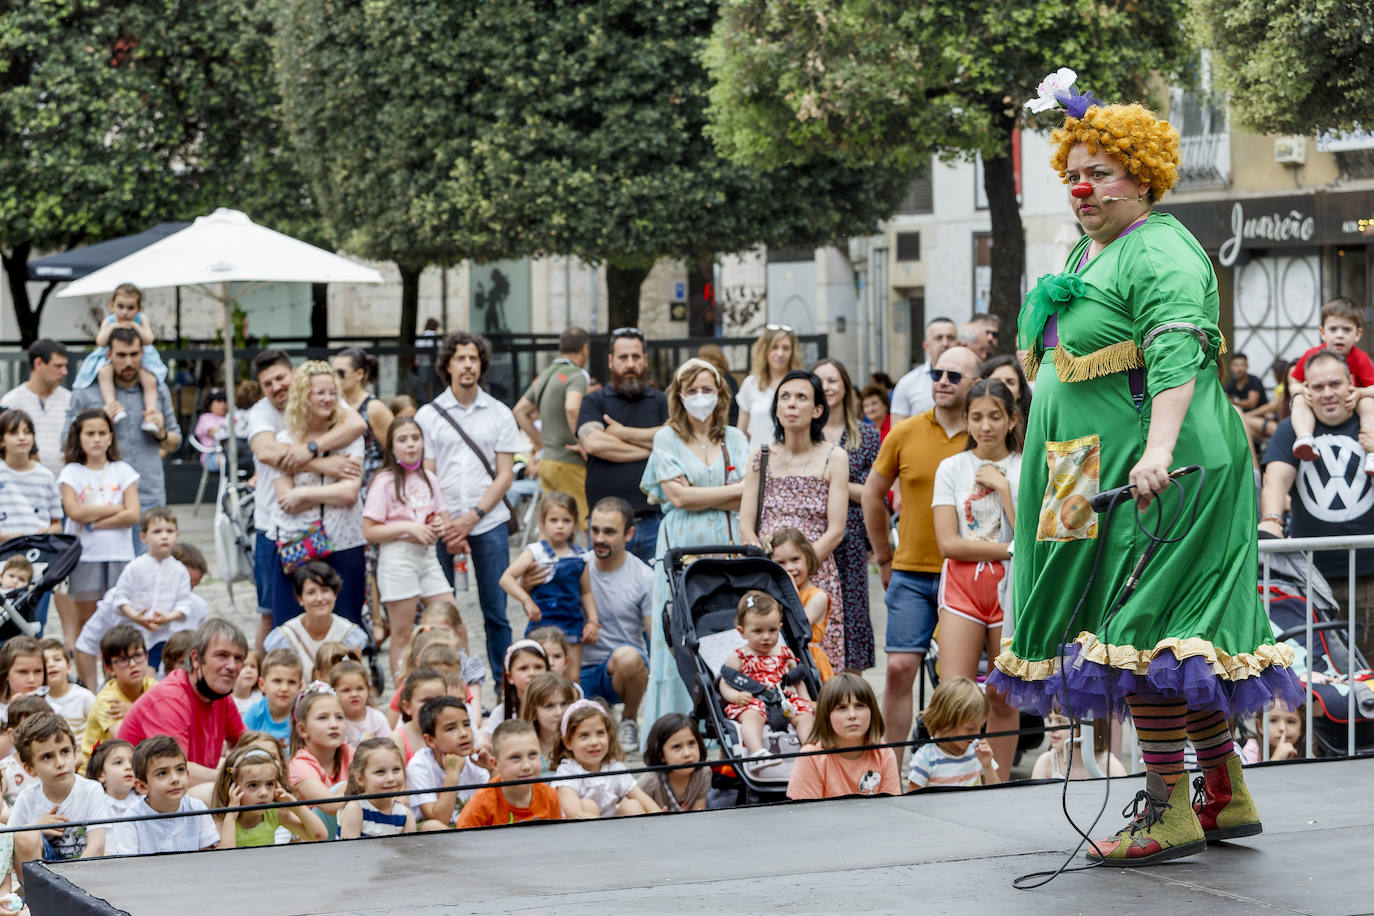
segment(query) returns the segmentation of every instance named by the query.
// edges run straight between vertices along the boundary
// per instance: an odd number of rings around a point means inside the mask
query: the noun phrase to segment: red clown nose
[[[1071,187],[1070,192],[1074,198],[1085,199],[1092,195],[1093,187],[1087,180],[1076,184]]]

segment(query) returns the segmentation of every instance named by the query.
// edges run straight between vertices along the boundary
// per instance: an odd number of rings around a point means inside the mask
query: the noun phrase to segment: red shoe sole
[[[1316,461],[1317,455],[1314,446],[1307,444],[1302,444],[1293,448],[1292,453],[1294,457],[1302,461]]]
[[[1153,865],[1179,858],[1197,854],[1207,849],[1207,840],[1203,839],[1181,846],[1167,848],[1148,856],[1133,858],[1116,859],[1112,858],[1099,858],[1090,851],[1084,855],[1089,861],[1101,866],[1110,867],[1140,867]]]

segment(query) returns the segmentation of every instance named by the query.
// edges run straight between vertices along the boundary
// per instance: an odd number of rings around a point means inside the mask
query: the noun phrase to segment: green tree
[[[1237,123],[1258,132],[1304,134],[1332,129],[1374,128],[1374,1],[1363,0],[1194,0],[1193,24],[1202,44],[1211,50],[1215,88],[1229,95],[1230,109]]]
[[[1030,122],[1022,105],[1045,75],[1066,66],[1079,71],[1079,85],[1110,101],[1146,97],[1145,79],[1152,73],[1186,73],[1192,54],[1181,26],[1186,0],[1111,0],[1093,5],[1060,0],[1008,0],[998,3],[911,3],[898,0],[725,0],[706,57],[715,82],[711,92],[711,132],[720,150],[734,160],[763,168],[789,167],[796,162],[834,161],[851,167],[920,166],[932,157],[982,157],[994,252],[990,308],[1007,327],[1015,327],[1026,248],[1015,188],[1011,138],[1018,126],[1047,127],[1049,116]]]
[[[35,252],[61,249],[136,231],[163,220],[192,218],[221,205],[238,206],[274,228],[313,237],[314,209],[291,165],[278,126],[278,104],[271,74],[270,1],[211,0],[110,5],[91,0],[18,0],[0,7],[0,251],[23,343],[35,340],[51,284],[35,305],[25,287],[28,257]]]
[[[504,3],[447,3],[423,10],[433,34],[446,37],[421,44],[427,66],[439,71],[448,93],[433,102],[452,122],[435,148],[445,176],[437,188],[417,198],[414,211],[431,233],[460,239],[468,257],[484,260],[527,254],[569,254],[606,265],[609,327],[637,324],[640,284],[658,257],[681,257],[695,263],[717,252],[739,251],[760,244],[826,244],[870,230],[895,207],[913,172],[905,163],[874,168],[822,160],[765,171],[721,158],[704,133],[709,77],[700,58],[716,18],[716,5],[695,0],[604,0],[583,3],[511,0]],[[400,17],[412,4],[379,2]]]

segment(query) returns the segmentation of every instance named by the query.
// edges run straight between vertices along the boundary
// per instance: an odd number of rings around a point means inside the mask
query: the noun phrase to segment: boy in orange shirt
[[[463,808],[456,827],[462,828],[514,824],[521,821],[545,819],[551,820],[562,819],[561,807],[555,790],[546,783],[531,783],[517,786],[481,788]],[[532,724],[521,720],[507,720],[498,725],[492,736],[492,749],[496,765],[496,779],[503,782],[533,778],[540,773],[542,763],[539,740]]]

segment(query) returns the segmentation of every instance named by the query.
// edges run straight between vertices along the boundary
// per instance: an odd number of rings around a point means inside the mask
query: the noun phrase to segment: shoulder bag
[[[477,445],[463,429],[459,423],[442,407],[437,402],[431,402],[437,413],[447,421],[459,435],[476,457],[486,472],[494,481],[497,477],[495,470]],[[513,535],[520,531],[520,521],[507,497],[503,493],[501,501],[508,511],[509,517],[507,524],[508,534]]]
[[[760,462],[755,525],[755,537],[761,539],[762,535],[759,529],[761,522],[765,491],[766,478],[769,454],[769,446],[765,443],[760,450]]]

